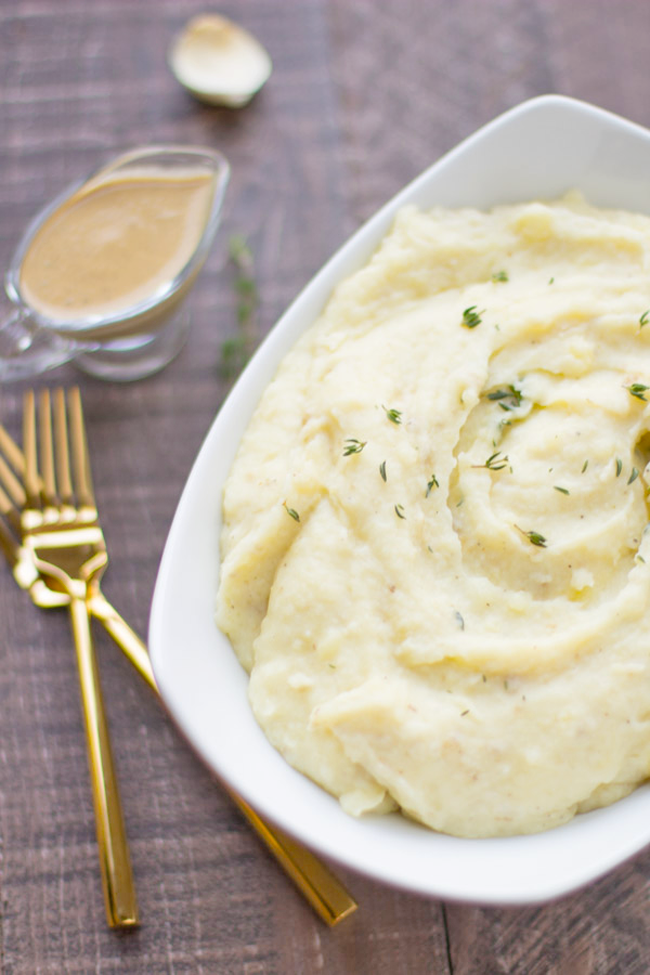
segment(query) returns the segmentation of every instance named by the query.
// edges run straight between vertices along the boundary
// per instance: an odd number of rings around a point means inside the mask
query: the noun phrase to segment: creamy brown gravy
[[[213,196],[214,182],[211,174],[196,170],[170,175],[159,168],[143,168],[128,173],[101,175],[85,184],[63,203],[39,228],[27,249],[20,272],[20,288],[24,301],[51,320],[63,323],[117,315],[161,293],[192,257],[205,228]]]

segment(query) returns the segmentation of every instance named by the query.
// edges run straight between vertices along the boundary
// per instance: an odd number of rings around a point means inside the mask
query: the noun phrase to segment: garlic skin
[[[267,81],[272,71],[272,63],[268,53],[252,34],[227,18],[214,14],[204,14],[191,19],[173,43],[169,52],[168,60],[171,70],[179,82],[199,100],[212,104],[237,108],[245,106]]]

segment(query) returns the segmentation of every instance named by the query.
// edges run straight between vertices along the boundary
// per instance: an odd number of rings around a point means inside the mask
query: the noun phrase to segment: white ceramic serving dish
[[[650,131],[594,107],[559,96],[546,96],[528,101],[497,118],[446,155],[389,202],[339,250],[298,297],[257,352],[218,414],[191,472],[168,537],[155,590],[150,627],[150,647],[160,691],[177,724],[208,765],[258,811],[315,850],[376,879],[426,895],[481,903],[514,904],[540,902],[569,892],[605,873],[650,842],[650,786],[644,786],[613,806],[578,817],[566,825],[541,834],[503,839],[466,840],[434,833],[398,815],[354,819],[344,813],[335,799],[289,766],[269,744],[250,711],[247,699],[247,677],[213,619],[219,568],[219,538],[222,488],[242,435],[261,394],[285,352],[318,315],[334,285],[368,260],[402,204],[490,207],[495,204],[556,197],[577,186],[593,204],[650,213]]]

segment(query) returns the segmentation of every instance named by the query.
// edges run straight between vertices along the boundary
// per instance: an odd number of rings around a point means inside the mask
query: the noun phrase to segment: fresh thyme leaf
[[[546,538],[542,535],[535,531],[527,531],[526,534],[532,544],[541,547],[546,547]]]
[[[554,283],[554,277],[551,277],[549,280],[548,284],[551,285]]]
[[[473,305],[465,309],[462,316],[463,318],[462,324],[466,327],[472,329],[478,326],[481,322],[481,313],[476,311],[477,306]]]
[[[584,473],[587,469],[589,462],[588,458],[584,463],[582,468],[581,473]]]
[[[427,490],[426,488],[425,498],[429,498],[428,497],[434,487],[439,487],[439,483],[435,474],[432,474],[430,479],[427,484]]]
[[[386,462],[385,460],[380,464],[379,468],[380,474],[384,482],[388,481],[387,480],[386,466]]]
[[[640,329],[650,322],[650,309],[647,309],[642,315],[639,320]]]
[[[389,409],[384,406],[382,407],[386,413],[388,419],[395,424],[398,425],[402,423],[402,418],[401,420],[402,413],[398,410],[393,408]]]
[[[639,470],[635,467],[633,467],[629,478],[627,482],[627,486],[634,482],[639,475]]]
[[[403,512],[404,510],[402,505],[401,504],[397,504],[393,507],[396,513],[399,518],[403,519],[407,518]]]
[[[503,270],[498,271],[492,274],[492,282],[507,282],[509,279],[507,271]]]
[[[343,456],[348,456],[352,454],[357,454],[362,452],[367,443],[367,441],[362,442],[354,438],[347,438],[345,442],[346,445],[343,451]]]
[[[616,477],[619,477],[622,471],[623,464],[621,459],[617,457],[616,462]]]
[[[292,508],[287,506],[286,499],[283,503],[283,507],[284,507],[288,515],[292,518],[297,522],[300,522],[300,517],[297,511]]]
[[[557,491],[563,494],[568,495],[570,494],[569,490],[563,487],[555,485],[554,488]]]
[[[495,471],[499,471],[507,467],[509,463],[508,456],[506,455],[502,456],[500,451],[497,451],[491,455],[490,455],[484,464],[478,465],[472,465],[475,467],[486,468]]]
[[[631,395],[645,402],[646,400],[645,392],[649,390],[650,388],[649,386],[639,383],[632,383],[631,385],[623,387],[629,391]]]
[[[547,547],[547,539],[543,535],[538,532],[533,530],[527,532],[516,525],[514,526],[534,545],[540,547]]]
[[[497,401],[499,407],[505,411],[511,411],[520,406],[523,397],[521,391],[512,384],[510,384],[504,389],[497,389],[487,394],[487,398],[492,401]]]

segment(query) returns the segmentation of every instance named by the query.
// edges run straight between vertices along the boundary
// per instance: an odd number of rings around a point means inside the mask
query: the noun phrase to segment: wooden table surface
[[[234,270],[228,258],[228,239],[245,234],[255,257],[260,335],[268,330],[311,275],[355,227],[405,183],[479,126],[529,96],[553,91],[583,98],[650,126],[650,3],[597,0],[378,0],[227,0],[220,9],[249,27],[265,42],[275,62],[273,79],[246,110],[232,111],[200,106],[179,87],[166,66],[166,50],[177,29],[203,6],[196,0],[0,0],[0,260],[5,267],[27,219],[61,188],[122,148],[145,143],[197,143],[221,149],[233,166],[224,223],[192,298],[193,330],[178,360],[154,378],[124,386],[101,383],[63,366],[49,380],[81,383],[89,428],[95,481],[111,557],[104,590],[136,628],[144,634],[159,560],[179,495],[200,444],[228,389],[220,370],[223,341],[237,332]],[[333,930],[319,921],[177,733],[156,701],[103,632],[97,642],[142,915],[140,929],[116,934],[105,923],[74,659],[67,614],[38,611],[3,570],[0,577],[0,964],[6,975],[101,973],[244,975],[454,973],[646,974],[650,969],[650,850],[588,888],[544,907],[501,909],[443,903],[398,892],[346,871],[338,871],[361,905],[355,915]],[[0,418],[17,435],[23,383],[0,388]]]

